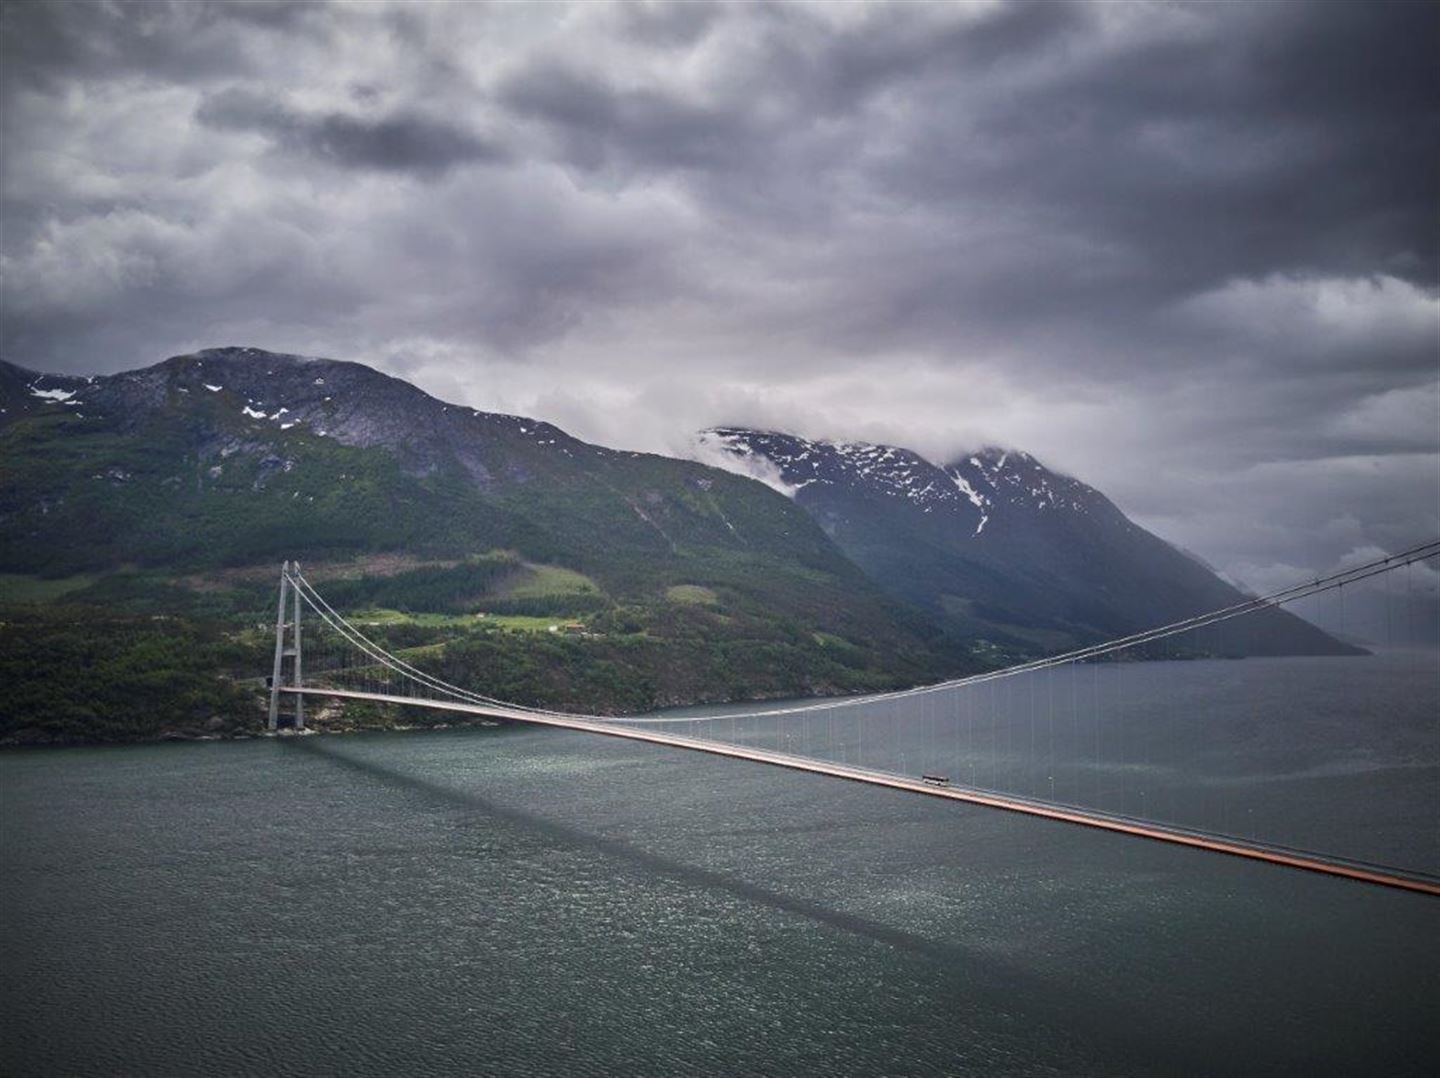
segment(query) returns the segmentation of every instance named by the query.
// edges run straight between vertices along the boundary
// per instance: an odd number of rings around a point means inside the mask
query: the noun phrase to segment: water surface
[[[1440,1054],[1440,900],[909,795],[584,734],[514,728],[6,754],[0,757],[0,861],[0,1070],[10,1075],[393,1074],[1423,1074]],[[1431,856],[1440,796],[1422,753],[1433,747],[1434,713],[1388,724],[1429,681],[1426,666],[1378,679],[1395,690],[1355,720],[1333,716],[1335,684],[1354,682],[1357,660],[1305,660],[1335,672],[1265,691],[1290,701],[1315,683],[1313,722],[1261,723],[1244,748],[1218,755],[1195,783],[1271,775],[1300,801],[1270,794],[1314,835],[1376,833],[1376,849]],[[931,714],[930,744],[923,755],[952,751],[955,731]],[[1220,664],[1274,687],[1251,662]]]

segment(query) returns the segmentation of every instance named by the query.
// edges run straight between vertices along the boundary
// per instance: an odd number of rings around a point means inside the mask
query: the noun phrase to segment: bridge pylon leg
[[[270,681],[270,693],[267,726],[268,731],[276,730],[278,723],[280,687],[282,683],[285,625],[286,602],[289,585],[289,562],[285,561],[282,568],[276,624],[273,666]]]
[[[282,567],[276,623],[275,649],[272,670],[267,725],[268,731],[275,731],[279,725],[281,689],[285,687],[286,659],[290,659],[291,687],[300,687],[302,675],[301,636],[301,620],[302,604],[300,592],[291,580],[292,562],[286,561]],[[304,729],[304,706],[302,697],[296,695],[293,714],[293,724],[296,729]],[[293,620],[286,621],[287,601],[293,594]],[[291,634],[292,643],[287,647],[287,633]],[[298,571],[298,563],[294,563],[293,570]]]
[[[302,655],[301,632],[302,600],[299,589],[292,587],[293,597],[293,685],[298,688],[302,685]],[[304,697],[297,694],[294,698],[294,728],[302,731],[305,727]],[[294,568],[297,573],[299,568],[297,563]]]

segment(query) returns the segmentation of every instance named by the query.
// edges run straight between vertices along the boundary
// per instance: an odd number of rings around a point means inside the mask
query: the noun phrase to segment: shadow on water
[[[511,806],[341,753],[313,738],[285,740],[287,747],[304,751],[388,785],[422,794],[432,799],[506,821],[572,847],[595,851],[677,881],[702,887],[807,918],[823,925],[949,965],[955,962],[990,964],[996,974],[1014,975],[996,961],[964,949],[937,942],[864,918],[831,910],[809,900],[777,892],[703,868],[664,857],[619,840],[587,832]]]
[[[828,908],[810,899],[784,893],[641,849],[627,842],[594,834],[497,801],[339,752],[318,737],[284,740],[285,747],[323,760],[390,787],[407,790],[444,804],[501,820],[576,849],[597,852],[650,873],[803,918],[830,929],[881,944],[925,961],[948,978],[960,981],[968,993],[982,993],[998,1011],[1013,1013],[1020,1008],[1031,1027],[1042,1022],[1056,1043],[1078,1044],[1077,1031],[1085,1031],[1084,1053],[1090,1056],[1115,1055],[1121,1071],[1135,1066],[1138,1046],[1151,1064],[1167,1068],[1194,1060],[1207,1043],[1200,1033],[1171,1026],[1160,1036],[1151,1035],[1150,1019],[1132,1007],[1127,999],[1101,999],[1084,985],[1063,984],[976,950],[927,938],[871,919]],[[1095,1035],[1098,1030],[1125,1030],[1112,1046],[1097,1043]]]

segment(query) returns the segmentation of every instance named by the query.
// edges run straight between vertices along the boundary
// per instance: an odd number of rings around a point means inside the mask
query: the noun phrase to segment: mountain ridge
[[[1240,602],[1245,596],[1197,558],[1135,524],[1101,492],[1078,479],[1051,470],[1025,451],[990,446],[937,465],[911,449],[879,443],[806,439],[789,433],[728,426],[700,432],[701,446],[716,460],[728,454],[740,472],[770,474],[868,575],[897,598],[920,606],[964,633],[1019,635],[1049,649],[1120,636]],[[1225,647],[1242,654],[1349,653],[1356,651],[1284,611],[1261,615],[1264,631],[1234,632]]]
[[[149,367],[97,377],[50,375],[0,362],[0,428],[46,445],[44,466],[0,484],[0,562],[23,571],[74,572],[125,563],[202,567],[286,556],[407,549],[429,556],[463,557],[505,546],[591,574],[616,598],[652,598],[666,587],[721,583],[755,605],[765,598],[744,567],[783,571],[793,586],[784,602],[818,626],[846,588],[872,609],[882,593],[963,638],[1036,652],[1114,636],[1228,604],[1241,595],[1201,562],[1132,523],[1103,493],[1019,450],[989,446],[939,465],[904,447],[857,441],[808,440],[779,431],[717,426],[699,436],[728,471],[700,462],[591,445],[544,421],[449,404],[404,381],[359,363],[231,346],[171,357]],[[1285,650],[1332,652],[1339,643],[1285,614],[1269,623]],[[268,528],[215,509],[217,493],[274,518]],[[67,493],[47,492],[43,471],[79,457]],[[107,459],[129,440],[144,446],[152,459],[133,467]],[[762,463],[788,498],[761,495],[747,464]],[[826,582],[823,601],[805,595],[802,579],[817,572]],[[197,535],[189,544],[165,540],[189,529]],[[89,516],[108,521],[98,540]],[[1253,640],[1235,650],[1257,653]]]
[[[833,545],[802,509],[762,485],[696,462],[589,445],[544,422],[452,405],[361,364],[227,347],[172,357],[150,367],[92,379],[55,377],[0,363],[0,567],[22,577],[66,581],[65,603],[115,604],[158,614],[199,610],[252,619],[272,600],[232,568],[275,566],[284,558],[359,567],[378,554],[405,553],[423,564],[385,586],[350,588],[355,602],[408,605],[394,631],[410,641],[441,639],[411,616],[473,617],[583,620],[589,635],[565,641],[486,638],[509,659],[471,672],[502,684],[513,678],[523,702],[631,711],[671,703],[850,692],[897,686],[976,668],[970,656],[941,646],[942,630],[918,612],[888,597]],[[489,578],[487,565],[526,583],[518,598]]]

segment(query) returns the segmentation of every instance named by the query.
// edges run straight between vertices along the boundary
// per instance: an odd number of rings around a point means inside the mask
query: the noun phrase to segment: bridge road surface
[[[1177,828],[1140,819],[1100,814],[1089,810],[956,785],[937,785],[915,778],[769,750],[623,726],[620,719],[613,723],[549,712],[530,711],[489,704],[484,705],[351,690],[284,686],[278,691],[294,695],[365,700],[497,718],[691,750],[988,807],[1330,875],[1440,897],[1440,881],[1403,875],[1382,867],[1351,863],[1233,838]]]

